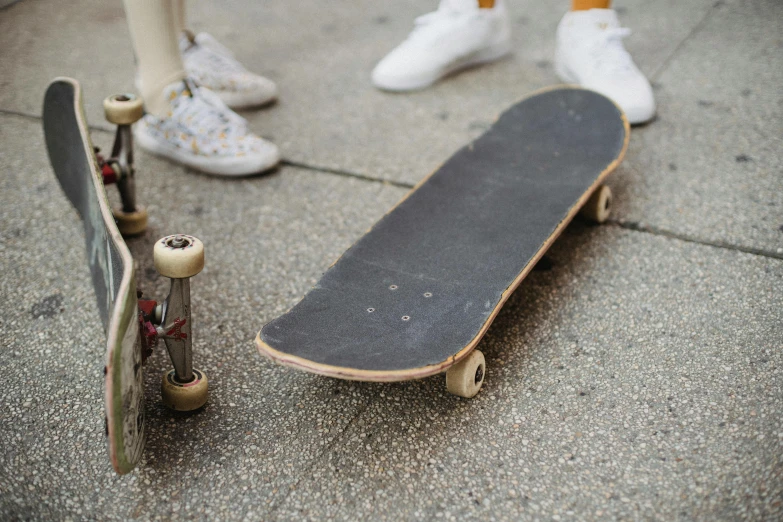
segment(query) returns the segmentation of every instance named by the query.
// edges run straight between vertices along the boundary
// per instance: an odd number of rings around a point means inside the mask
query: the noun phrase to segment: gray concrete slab
[[[633,132],[627,160],[614,179],[618,219],[710,241],[765,251],[775,255],[783,255],[783,167],[780,152],[783,147],[783,100],[780,87],[783,83],[783,57],[781,39],[783,4],[770,0],[751,4],[737,1],[719,2],[707,19],[681,47],[657,78],[658,120]]]
[[[197,30],[208,30],[232,49],[248,68],[270,77],[280,85],[281,101],[271,109],[245,113],[259,133],[275,140],[289,160],[412,183],[422,178],[462,145],[482,132],[499,112],[528,93],[558,81],[552,70],[555,28],[568,3],[555,4],[527,0],[508,3],[514,27],[515,54],[504,61],[459,75],[429,90],[402,96],[375,91],[368,79],[373,66],[412,30],[414,17],[434,9],[437,2],[404,1],[389,5],[377,2],[357,7],[355,2],[305,2],[292,9],[289,1],[249,3],[243,0],[224,2],[189,2],[190,24]],[[96,125],[103,119],[100,101],[108,93],[133,89],[133,59],[121,6],[93,0],[81,0],[57,7],[50,1],[20,3],[9,8],[0,19],[0,46],[6,50],[0,62],[0,108],[39,115],[43,89],[53,76],[66,74],[81,80],[85,85],[88,117]],[[629,0],[619,4],[622,20],[636,32],[627,43],[643,70],[653,75],[704,16],[713,1],[695,0],[686,3],[669,0],[651,10],[640,0]],[[51,30],[43,32],[32,29],[45,17]]]
[[[325,10],[320,3],[291,14],[287,6],[281,7],[262,27],[258,41],[242,38],[232,44],[251,68],[266,70],[281,85],[280,105],[266,112],[246,114],[259,130],[273,135],[288,158],[326,167],[366,173],[379,177],[414,183],[441,164],[454,151],[482,132],[502,110],[532,91],[559,82],[552,69],[555,29],[568,3],[523,1],[507,3],[513,22],[514,54],[504,61],[460,74],[425,91],[402,95],[378,92],[370,85],[370,72],[375,64],[412,31],[414,18],[435,8],[436,2],[409,1],[390,4],[372,3],[358,10],[353,3],[332,5]],[[703,16],[711,2],[666,2],[665,9],[645,9],[643,1],[622,2],[622,20],[636,32],[628,41],[642,68],[652,75]],[[231,40],[237,29],[230,29],[232,13],[208,4],[193,10],[194,25],[208,31],[221,31],[220,39]],[[661,25],[666,26],[666,38],[660,38]]]
[[[79,1],[71,3],[22,1],[7,7],[0,14],[0,47],[3,51],[0,57],[0,110],[40,115],[46,86],[55,76],[72,76],[83,82],[85,90],[85,103],[90,122],[103,121],[102,101],[105,96],[117,92],[126,92],[133,87],[133,56],[121,2],[101,2]]]
[[[781,367],[783,266],[781,261],[607,227],[588,228],[575,223],[552,249],[553,270],[533,273],[510,300],[480,345],[488,360],[487,382],[478,397],[468,401],[444,394],[442,377],[365,389],[374,398],[276,510],[279,519],[607,520],[618,519],[772,520],[781,516],[781,396]]]
[[[207,244],[207,265],[193,285],[197,361],[212,379],[208,407],[196,416],[172,415],[157,401],[158,375],[168,366],[162,346],[149,363],[146,380],[150,436],[143,463],[130,476],[116,477],[108,464],[102,420],[103,335],[97,317],[78,223],[49,169],[37,116],[47,81],[61,73],[83,80],[90,123],[102,125],[101,100],[106,94],[132,88],[133,60],[121,5],[81,0],[67,3],[21,1],[0,14],[0,158],[0,364],[4,377],[0,401],[0,519],[250,519],[469,518],[494,519],[780,519],[783,494],[781,374],[783,262],[779,259],[780,177],[780,5],[770,0],[747,5],[738,1],[616,2],[623,22],[635,31],[626,46],[656,83],[660,120],[634,131],[625,165],[612,178],[619,226],[572,225],[550,253],[553,269],[532,274],[510,301],[481,345],[490,362],[486,389],[472,402],[447,396],[441,378],[387,385],[342,382],[279,368],[257,355],[251,341],[260,326],[295,303],[334,259],[404,194],[406,189],[320,170],[285,167],[267,176],[237,180],[209,178],[139,152],[140,197],[152,214],[148,234],[130,242],[143,291],[160,297],[166,286],[151,265],[151,242],[175,230],[195,234]],[[413,184],[488,125],[493,115],[530,90],[555,81],[551,65],[554,28],[564,8],[530,0],[511,3],[518,51],[508,60],[457,76],[429,91],[402,97],[380,93],[369,87],[369,70],[410,29],[413,17],[434,7],[409,0],[393,4],[250,2],[233,0],[220,4],[192,2],[192,26],[211,32],[236,51],[242,61],[281,84],[280,104],[248,116],[254,128],[279,143],[289,161]],[[95,142],[106,149],[112,134],[95,131]]]
[[[146,236],[130,241],[138,266],[139,287],[151,297],[162,296],[167,285],[151,265],[151,244],[158,236],[182,230],[200,236],[207,246],[207,266],[192,285],[196,363],[207,372],[211,382],[209,402],[204,411],[194,416],[173,415],[159,404],[159,378],[169,364],[162,345],[150,361],[146,372],[148,444],[138,472],[120,479],[110,469],[103,431],[103,338],[86,266],[81,227],[49,168],[38,120],[0,115],[3,144],[18,154],[0,157],[2,226],[0,299],[6,304],[0,324],[0,366],[13,377],[4,387],[0,417],[0,444],[4,449],[0,474],[0,518],[135,518],[141,516],[172,516],[185,511],[208,518],[267,513],[303,470],[344,428],[366,401],[348,388],[304,374],[285,373],[259,357],[251,341],[262,324],[289,306],[346,247],[406,192],[396,187],[287,168],[269,176],[230,182],[195,175],[140,153],[139,184],[153,218]],[[105,146],[113,136],[94,132],[95,142]]]
[[[486,389],[472,402],[446,395],[441,376],[416,382],[382,385],[336,381],[277,367],[257,355],[250,341],[260,325],[293,304],[327,265],[404,193],[403,188],[287,167],[266,177],[229,181],[196,175],[140,153],[141,192],[154,216],[148,236],[130,242],[138,260],[142,288],[159,296],[165,286],[150,264],[149,245],[155,237],[176,230],[195,233],[207,244],[207,267],[193,283],[198,362],[213,383],[207,409],[195,416],[172,415],[157,402],[158,376],[168,365],[160,349],[147,368],[149,439],[144,461],[132,475],[116,478],[108,465],[102,422],[102,337],[84,264],[79,225],[48,169],[37,120],[2,115],[3,142],[17,154],[2,157],[2,272],[1,299],[7,303],[0,325],[0,365],[8,376],[0,410],[2,517],[7,518],[398,518],[466,517],[503,519],[568,518],[774,518],[780,514],[781,322],[783,264],[778,260],[610,227],[571,226],[550,254],[554,268],[533,274],[510,301],[482,344],[490,365]],[[105,147],[112,135],[97,131],[95,142]]]

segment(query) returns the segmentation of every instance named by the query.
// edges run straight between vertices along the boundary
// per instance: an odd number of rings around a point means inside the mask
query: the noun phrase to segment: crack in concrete
[[[343,428],[325,448],[322,452],[312,459],[312,462],[301,472],[292,485],[289,486],[287,492],[283,497],[280,502],[270,506],[268,513],[271,518],[276,518],[275,516],[304,479],[310,477],[313,470],[324,461],[324,457],[340,442],[344,439],[346,435],[351,429],[357,419],[365,413],[378,397],[374,397],[372,401],[368,401],[345,425]]]
[[[650,225],[637,222],[616,220],[608,220],[607,224],[628,230],[645,233],[662,237],[665,237],[699,245],[746,253],[771,258],[783,260],[783,251],[779,252],[775,252],[759,248],[749,247],[730,243],[722,241],[714,241],[702,239],[686,234],[679,233]]]

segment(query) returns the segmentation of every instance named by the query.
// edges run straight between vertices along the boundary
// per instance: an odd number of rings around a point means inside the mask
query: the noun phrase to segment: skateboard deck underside
[[[44,99],[43,120],[46,143],[52,165],[62,188],[83,222],[88,261],[100,315],[107,337],[106,374],[106,408],[110,453],[115,469],[121,473],[129,472],[140,459],[144,444],[144,399],[141,366],[141,351],[137,313],[137,297],[132,257],[115,224],[107,198],[82,109],[81,90],[77,81],[66,78],[58,78],[50,84]]]
[[[375,381],[405,380],[439,373],[468,354],[474,348],[507,298],[585,202],[592,192],[620,161],[628,144],[629,128],[625,117],[613,102],[596,93],[578,88],[562,87],[539,92],[508,109],[485,134],[456,153],[385,216],[325,273],[313,289],[290,311],[266,325],[255,340],[261,353],[283,364],[338,378]]]

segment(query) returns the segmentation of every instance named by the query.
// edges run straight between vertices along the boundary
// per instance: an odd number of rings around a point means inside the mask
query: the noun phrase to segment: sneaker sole
[[[146,151],[156,155],[205,173],[226,177],[243,176],[258,174],[273,168],[279,164],[280,160],[279,152],[271,153],[268,158],[239,157],[223,158],[210,158],[184,154],[179,148],[164,146],[143,132],[134,132],[134,137],[138,145]]]

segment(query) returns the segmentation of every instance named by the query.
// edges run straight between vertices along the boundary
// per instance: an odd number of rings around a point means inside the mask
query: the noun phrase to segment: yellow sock
[[[572,4],[571,11],[594,9],[594,8],[603,9],[608,9],[610,6],[612,0],[572,0]]]
[[[478,0],[479,8],[483,8],[490,9],[494,7],[495,1],[496,0]]]

